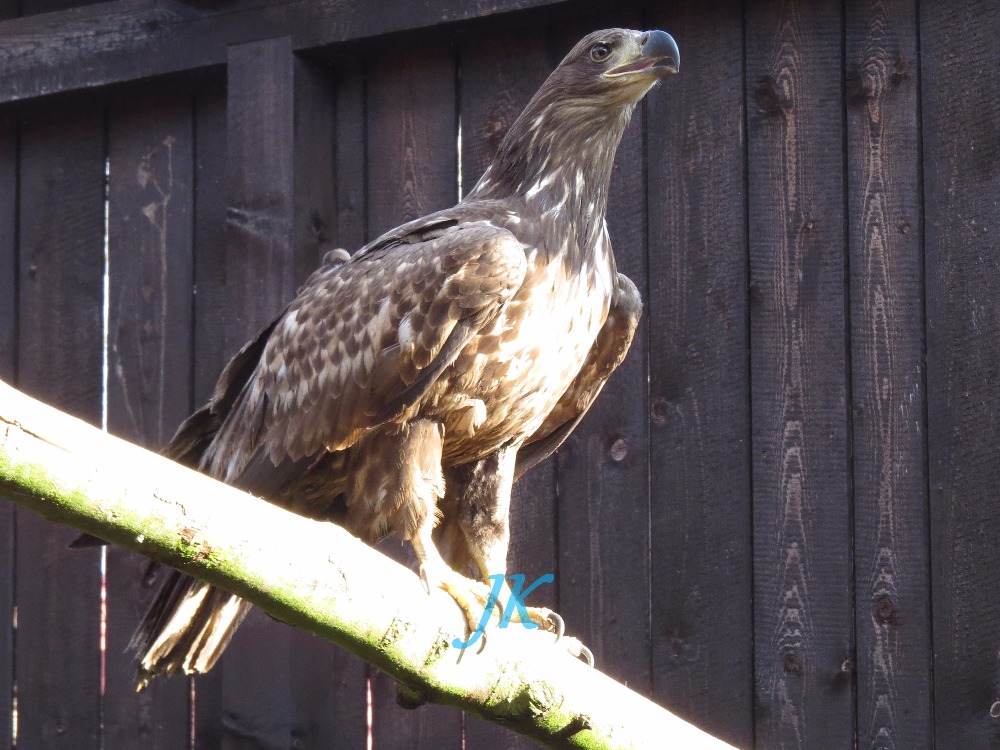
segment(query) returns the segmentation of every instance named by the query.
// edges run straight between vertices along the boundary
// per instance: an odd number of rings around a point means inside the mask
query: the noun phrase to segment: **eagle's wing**
[[[479,330],[499,312],[522,283],[526,267],[524,247],[510,232],[483,221],[461,223],[439,221],[383,238],[345,264],[318,269],[271,328],[253,368],[204,456],[201,466],[214,475],[260,493],[265,489],[240,481],[246,468],[266,457],[273,466],[347,448],[371,428],[396,417],[421,397],[427,388]],[[220,385],[217,399],[233,387]]]
[[[598,335],[578,375],[539,428],[518,452],[515,473],[518,477],[553,453],[565,440],[582,419],[612,373],[623,361],[630,346],[641,316],[642,304],[640,295],[634,283],[624,275],[619,273],[607,320]]]

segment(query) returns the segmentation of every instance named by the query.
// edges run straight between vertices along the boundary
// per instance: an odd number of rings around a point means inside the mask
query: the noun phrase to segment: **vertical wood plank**
[[[756,743],[762,747],[851,747],[854,738],[852,568],[848,433],[848,364],[846,352],[841,14],[839,5],[812,0],[787,0],[746,6],[749,176],[749,216],[754,534],[754,628],[756,644]]]
[[[193,335],[195,404],[201,405],[210,397],[217,378],[232,353],[225,348],[227,321],[225,218],[226,214],[226,91],[211,89],[198,94],[195,100],[195,121],[194,188],[195,196],[194,251],[195,293]],[[194,698],[193,742],[195,750],[218,750],[222,743],[222,674],[217,668],[206,675],[192,678],[190,685]]]
[[[19,0],[0,0],[0,20],[15,18],[19,15]]]
[[[469,192],[492,160],[505,133],[551,70],[553,54],[544,31],[518,29],[505,33],[495,33],[465,42],[460,51],[460,92],[462,133],[462,193]],[[507,562],[509,572],[524,574],[528,582],[557,571],[555,460],[550,460],[532,470],[515,484],[510,513],[511,539]],[[507,750],[535,747],[531,741],[504,728],[470,715],[465,717],[465,741],[467,749],[500,748]],[[556,609],[558,587],[553,585],[540,587],[532,596],[532,604]]]
[[[195,163],[194,186],[195,193],[194,246],[195,299],[194,312],[194,403],[199,406],[210,398],[219,375],[232,354],[225,346],[224,332],[228,322],[226,291],[226,167],[227,163],[226,142],[227,119],[225,90],[211,90],[199,93],[195,100]]]
[[[457,196],[457,159],[455,54],[449,47],[420,47],[419,51],[382,56],[370,63],[367,82],[367,143],[368,179],[367,200],[369,240],[400,223],[455,204]],[[374,747],[441,748],[459,748],[462,741],[462,715],[457,709],[428,705],[407,713],[395,705],[395,684],[381,672],[372,674]],[[394,539],[382,549],[390,555],[401,549]]]
[[[16,122],[11,120],[0,120],[0,378],[13,384],[17,373],[17,266],[18,146],[18,131]]]
[[[694,723],[741,748],[753,745],[753,679],[749,375],[745,181],[742,19],[725,0],[691,0],[656,15],[648,24],[675,34],[682,52],[682,71],[648,96],[649,293],[648,297],[650,461],[653,678],[655,699]]]
[[[339,224],[338,178],[340,166],[335,160],[337,148],[352,149],[360,160],[364,159],[364,141],[341,145],[336,142],[338,123],[333,74],[331,70],[296,59],[294,72],[295,82],[295,254],[315,267],[324,251],[333,246],[346,245],[354,250],[364,242],[360,236],[352,247],[349,228],[345,227],[342,234]],[[292,666],[293,742],[302,747],[325,747],[364,748],[367,737],[367,665],[355,656],[296,628],[290,632],[290,655]],[[347,88],[344,117],[351,117],[353,125],[363,125],[363,102],[352,97],[353,89]]]
[[[31,395],[96,425],[101,421],[102,365],[102,320],[104,232],[104,115],[98,108],[81,108],[38,115],[22,123],[21,164],[18,385]],[[46,522],[28,512],[17,512],[16,600],[18,611],[17,649],[15,659],[19,701],[19,747],[59,748],[99,746],[100,658],[99,649],[100,591],[99,551],[66,549],[76,533],[71,529]]]
[[[363,63],[358,60],[349,60],[341,63],[336,72],[335,143],[334,151],[336,203],[336,232],[334,244],[347,250],[352,254],[363,246],[367,240],[367,161],[366,83]]]
[[[114,106],[109,113],[109,189],[108,244],[109,259],[108,430],[114,434],[154,450],[161,449],[191,409],[193,248],[192,243],[193,197],[193,114],[190,96],[156,97]],[[189,746],[189,692],[184,679],[158,680],[140,694],[134,688],[134,655],[126,649],[132,634],[148,608],[167,571],[144,558],[111,545],[107,551],[107,645],[104,708],[104,736],[108,747],[124,747],[141,741],[144,747],[182,750]]]
[[[1000,108],[994,72],[1000,68],[1000,5],[982,0],[946,4],[920,3],[920,18],[926,257],[928,410],[934,653],[934,714],[936,747],[943,750],[1000,746],[1000,656],[997,636],[1000,619],[1000,546],[1000,516],[997,512],[996,489],[1000,480],[995,446],[1000,442],[1000,393],[995,386],[1000,373],[1000,168]]]
[[[650,693],[648,442],[646,357],[648,329],[642,322],[626,359],[612,377],[586,416],[557,453],[559,611],[567,623],[567,631],[579,638],[592,650],[599,668],[643,695]],[[641,291],[647,289],[644,124],[646,103],[638,106],[617,152],[610,187],[607,220],[618,269],[633,280]],[[637,28],[641,23],[635,11],[575,20],[556,29],[558,56],[552,62],[552,68],[583,36],[593,30],[615,26]]]
[[[916,14],[913,0],[850,0],[847,4],[848,208],[849,225],[854,467],[858,746],[871,748],[932,747],[931,692],[930,588],[927,527],[923,313],[919,142]]]
[[[290,38],[279,38],[230,46],[228,56],[226,283],[224,294],[229,312],[224,335],[230,357],[291,299],[298,285],[304,280],[292,246],[294,191],[294,69]],[[288,746],[292,740],[292,679],[290,659],[290,629],[253,609],[237,633],[218,667],[222,669],[223,748]]]
[[[298,57],[293,57],[294,129],[294,181],[293,254],[299,267],[294,269],[300,285],[319,264],[325,251],[336,234],[338,212],[335,173],[335,128],[336,118],[334,76],[332,68],[325,64],[308,62]]]
[[[18,132],[16,122],[5,120],[0,122],[0,379],[10,383],[16,382],[17,329],[17,212]],[[11,708],[14,682],[14,630],[13,619],[14,605],[15,563],[14,506],[0,498],[0,747],[10,747],[13,729]]]

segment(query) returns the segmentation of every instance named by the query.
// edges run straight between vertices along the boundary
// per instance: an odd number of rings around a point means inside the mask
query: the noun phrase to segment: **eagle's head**
[[[677,42],[662,30],[638,31],[623,29],[606,29],[586,35],[569,53],[538,90],[502,140],[495,159],[466,200],[524,196],[543,206],[566,204],[568,199],[581,210],[591,212],[580,219],[596,227],[602,222],[590,220],[602,215],[614,155],[636,103],[661,79],[679,72],[680,58]],[[590,205],[597,207],[597,213],[590,211]]]
[[[607,29],[589,34],[574,47],[551,75],[545,86],[553,95],[553,100],[567,99],[571,105],[610,108],[635,104],[662,78],[678,73],[680,64],[680,53],[675,40],[667,33],[660,30],[638,31],[623,29]]]

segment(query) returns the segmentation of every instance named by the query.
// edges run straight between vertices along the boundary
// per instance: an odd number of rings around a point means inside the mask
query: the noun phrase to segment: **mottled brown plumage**
[[[666,33],[611,29],[589,35],[574,48],[536,94],[501,143],[496,158],[472,192],[456,206],[393,229],[351,257],[335,250],[290,303],[223,371],[211,402],[187,420],[164,452],[168,456],[306,515],[337,521],[371,543],[394,531],[412,542],[427,582],[447,589],[475,620],[482,590],[463,576],[471,571],[481,580],[506,571],[510,490],[515,477],[553,452],[580,420],[629,347],[642,307],[634,284],[617,272],[604,218],[613,156],[635,105],[658,79],[678,69],[677,47]],[[249,607],[237,598],[174,573],[133,640],[141,655],[140,684],[161,673],[206,671],[215,661]]]

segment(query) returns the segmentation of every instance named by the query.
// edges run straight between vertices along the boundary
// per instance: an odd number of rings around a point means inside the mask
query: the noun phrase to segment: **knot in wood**
[[[611,444],[609,452],[612,460],[616,462],[622,462],[627,456],[629,448],[627,441],[623,438],[618,438]]]
[[[892,620],[895,613],[894,603],[890,595],[882,595],[874,602],[874,613],[877,619],[882,622],[888,622]]]
[[[785,109],[785,105],[774,81],[766,77],[761,77],[758,80],[754,89],[754,98],[759,111],[769,114],[779,114]]]

